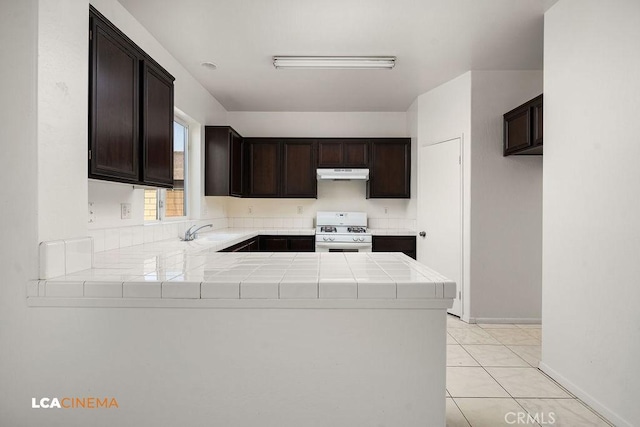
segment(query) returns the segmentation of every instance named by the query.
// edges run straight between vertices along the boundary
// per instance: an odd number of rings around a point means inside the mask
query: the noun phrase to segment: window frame
[[[168,189],[160,188],[153,188],[156,192],[156,219],[150,220],[144,219],[144,224],[166,223],[180,221],[188,220],[189,218],[188,188],[189,182],[188,176],[189,170],[189,130],[189,123],[174,113],[173,122],[179,124],[185,129],[184,146],[184,176],[182,188],[183,192],[184,215],[167,217],[166,212],[167,193]],[[145,190],[152,190],[150,188]]]

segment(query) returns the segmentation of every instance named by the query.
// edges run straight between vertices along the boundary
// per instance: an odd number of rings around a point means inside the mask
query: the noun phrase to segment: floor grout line
[[[525,344],[504,344],[489,332],[486,332],[500,343],[498,344],[461,344],[453,335],[449,334],[449,328],[458,329],[454,327],[450,326],[448,320],[447,325],[447,334],[457,343],[447,345],[459,345],[479,366],[447,366],[447,368],[458,367],[480,367],[507,393],[508,397],[455,397],[450,394],[447,398],[451,399],[463,416],[469,425],[474,427],[456,400],[457,399],[511,399],[527,414],[532,415],[517,399],[544,400],[569,400],[576,401],[588,410],[599,419],[609,425],[613,426],[610,422],[588,405],[537,367],[533,365],[508,346],[537,347],[542,343],[533,345]],[[487,367],[496,368],[515,368],[534,369],[541,373],[555,385],[568,394],[568,397],[515,397],[488,371]],[[484,345],[501,346],[507,348],[515,356],[528,365],[526,366],[488,366],[484,365],[469,352],[464,345]],[[514,329],[524,331],[533,338],[540,340],[540,338],[528,333],[528,329],[538,330],[541,328],[521,328],[514,324],[515,328],[497,328],[500,329]],[[477,326],[483,330],[484,328]],[[467,327],[459,328],[463,329]]]

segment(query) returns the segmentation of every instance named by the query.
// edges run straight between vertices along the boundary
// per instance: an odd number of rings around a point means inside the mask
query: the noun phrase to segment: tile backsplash
[[[46,279],[68,274],[87,269],[92,268],[93,245],[93,241],[91,237],[63,240],[42,242],[39,247],[39,275],[40,279]]]

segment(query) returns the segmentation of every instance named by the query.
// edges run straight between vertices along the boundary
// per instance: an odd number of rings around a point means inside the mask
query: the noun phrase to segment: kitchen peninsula
[[[226,230],[201,234],[195,241],[168,240],[94,254],[93,268],[68,275],[30,283],[27,304],[37,308],[45,322],[51,310],[66,311],[73,320],[83,315],[104,318],[104,332],[97,326],[96,334],[108,336],[107,323],[127,319],[132,330],[158,322],[156,338],[144,336],[130,346],[159,346],[162,381],[157,384],[169,398],[181,390],[199,390],[189,411],[198,419],[211,425],[316,426],[390,425],[417,426],[445,424],[445,378],[446,312],[455,294],[455,283],[401,253],[332,253],[262,252],[224,253],[218,251],[259,234],[254,230]],[[144,393],[145,384],[130,384],[133,394]],[[163,342],[158,336],[173,335],[177,339]]]

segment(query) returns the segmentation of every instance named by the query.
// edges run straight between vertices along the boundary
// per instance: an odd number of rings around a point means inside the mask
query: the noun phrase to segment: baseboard
[[[632,427],[632,424],[622,418],[589,394],[563,376],[543,362],[541,361],[538,368],[588,405],[611,423],[618,427]]]
[[[493,324],[541,324],[541,318],[489,318],[479,317],[475,318],[471,317],[468,322],[470,323]]]

